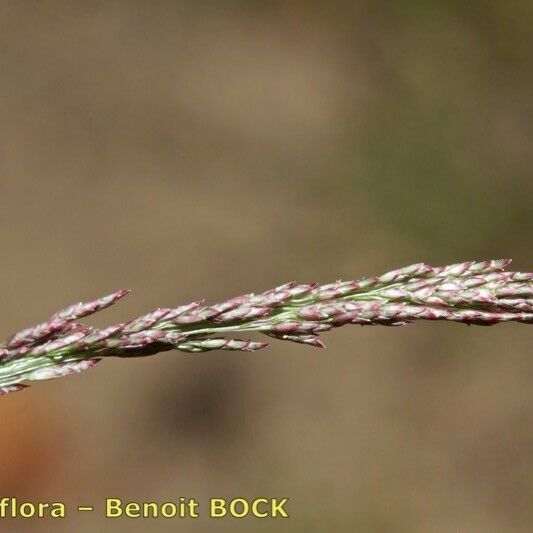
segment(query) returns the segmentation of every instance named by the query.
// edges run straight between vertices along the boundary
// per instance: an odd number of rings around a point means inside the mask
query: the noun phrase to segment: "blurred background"
[[[533,63],[533,3],[525,1],[448,2],[202,1],[19,2],[0,0],[0,125],[1,337],[45,318],[62,306],[128,286],[136,290],[124,301],[93,319],[98,326],[129,318],[158,306],[173,306],[204,296],[209,303],[292,280],[326,282],[372,275],[420,261],[442,264],[471,259],[513,257],[513,269],[532,271]],[[65,521],[0,521],[0,531],[207,531],[530,532],[533,521],[533,365],[530,327],[512,324],[481,328],[442,323],[419,323],[405,328],[343,328],[325,336],[327,351],[281,342],[255,354],[215,352],[198,355],[171,353],[132,361],[110,360],[81,375],[43,383],[0,399],[0,495],[33,501],[66,501],[71,513]],[[289,497],[290,520],[105,521],[101,516],[104,497],[164,502],[178,497]],[[75,505],[95,504],[95,513],[77,515]]]

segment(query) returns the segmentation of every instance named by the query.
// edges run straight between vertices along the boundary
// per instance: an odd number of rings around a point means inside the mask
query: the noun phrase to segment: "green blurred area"
[[[94,320],[101,324],[202,296],[211,302],[288,281],[327,281],[375,274],[419,261],[438,264],[512,256],[516,270],[532,271],[533,5],[529,2],[405,2],[244,1],[68,2],[0,2],[0,210],[2,253],[1,336],[40,320],[63,305],[125,286],[136,289],[132,297]],[[417,324],[407,328],[345,328],[326,336],[327,352],[281,342],[255,355],[212,353],[196,356],[169,354],[137,361],[106,361],[86,374],[39,385],[0,400],[4,429],[0,444],[0,493],[35,500],[66,500],[71,507],[92,503],[98,508],[104,497],[164,501],[185,497],[267,496],[291,498],[289,521],[108,522],[99,515],[71,515],[64,522],[0,521],[0,530],[157,531],[318,531],[523,532],[531,530],[533,487],[533,367],[530,329],[519,324],[477,329],[450,324]]]

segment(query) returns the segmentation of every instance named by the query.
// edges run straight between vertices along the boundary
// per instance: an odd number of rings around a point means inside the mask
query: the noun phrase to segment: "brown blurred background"
[[[532,230],[533,3],[525,1],[446,2],[184,1],[35,2],[0,1],[0,97],[1,337],[44,318],[64,305],[126,286],[136,290],[128,299],[95,319],[99,325],[201,297],[214,301],[292,280],[323,282],[355,278],[422,261],[438,264],[510,256],[515,270],[533,270]],[[256,355],[216,352],[195,356],[172,353],[133,361],[111,360],[80,376],[43,383],[0,400],[0,495],[32,500],[66,500],[71,512],[66,521],[0,521],[1,531],[200,531],[523,532],[533,528],[533,384],[532,329],[518,325],[479,328],[440,323],[398,328],[345,328],[325,336],[327,351],[278,342]],[[289,496],[290,521],[104,521],[100,507],[105,497],[162,501],[197,497]],[[93,503],[98,511],[77,516],[74,506]]]

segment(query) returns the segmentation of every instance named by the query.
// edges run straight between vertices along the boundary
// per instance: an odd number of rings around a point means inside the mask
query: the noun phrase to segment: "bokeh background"
[[[470,259],[514,257],[513,269],[532,271],[533,137],[533,3],[526,1],[419,2],[234,1],[24,2],[0,1],[0,125],[1,337],[44,318],[62,306],[124,287],[135,288],[134,294],[93,321],[101,325],[201,297],[213,302],[252,290],[259,291],[289,280],[325,282],[371,275],[419,261],[441,264]],[[533,382],[532,331],[523,324],[481,328],[442,323],[420,323],[404,328],[345,328],[326,335],[327,351],[279,342],[256,354],[214,352],[195,356],[172,353],[132,361],[110,360],[81,375],[40,384],[0,400],[0,494],[25,500],[66,501],[71,512],[65,521],[0,521],[0,531],[205,531],[530,532],[533,524]],[[105,497],[161,502],[186,497],[266,496],[289,497],[289,521],[104,521],[101,506]],[[75,505],[95,504],[95,513],[76,515]]]

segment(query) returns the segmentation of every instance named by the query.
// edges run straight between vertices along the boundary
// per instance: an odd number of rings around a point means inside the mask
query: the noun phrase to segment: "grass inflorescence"
[[[274,339],[285,340],[324,348],[318,334],[346,324],[400,326],[419,320],[444,320],[477,325],[491,325],[503,322],[533,323],[533,273],[509,272],[505,270],[511,260],[503,259],[435,267],[420,263],[359,281],[337,281],[326,285],[288,283],[262,293],[242,295],[214,305],[205,305],[201,299],[175,308],[159,308],[133,320],[99,329],[82,324],[79,320],[111,306],[131,291],[121,290],[93,301],[74,304],[54,314],[47,321],[14,334],[0,345],[0,394],[21,390],[30,382],[64,376],[88,369],[106,357],[134,357],[151,355],[172,349],[193,353],[217,350],[255,351],[266,347],[269,343],[235,339],[233,335],[256,331]]]

